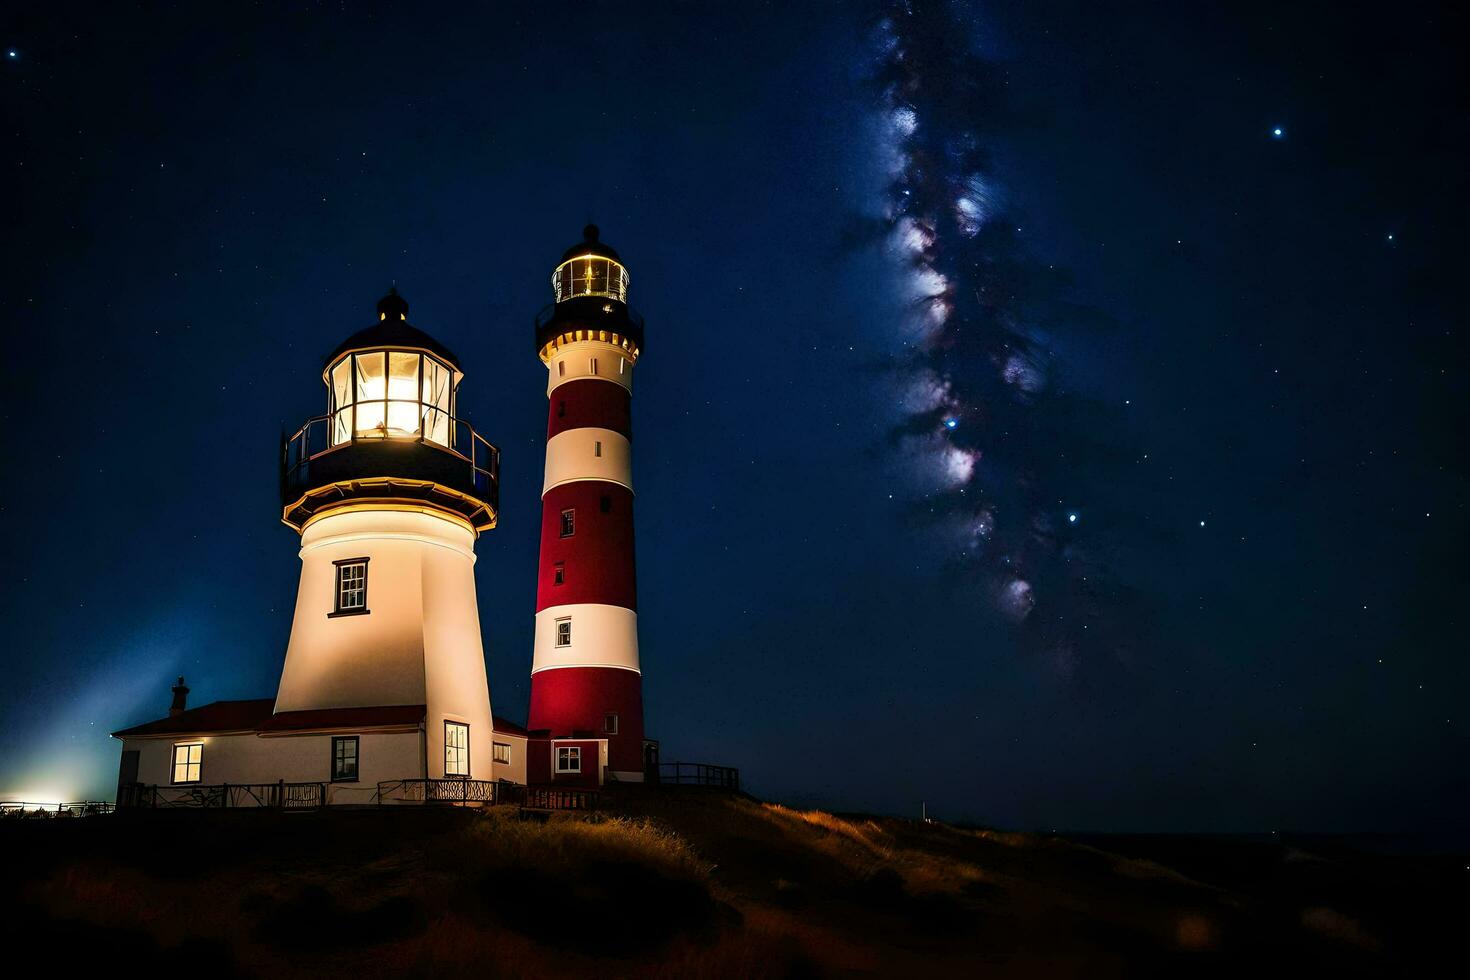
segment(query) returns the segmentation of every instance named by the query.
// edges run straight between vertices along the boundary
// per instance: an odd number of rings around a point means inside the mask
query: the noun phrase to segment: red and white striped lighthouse
[[[536,319],[538,355],[548,368],[549,410],[534,651],[528,729],[549,731],[552,738],[606,738],[608,776],[621,781],[641,781],[645,769],[643,715],[637,625],[630,406],[633,371],[643,342],[643,324],[627,307],[628,273],[614,250],[600,241],[596,225],[584,228],[584,240],[566,251],[552,276],[555,302]]]

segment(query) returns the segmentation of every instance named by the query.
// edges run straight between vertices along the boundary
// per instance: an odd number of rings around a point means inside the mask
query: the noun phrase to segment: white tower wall
[[[434,779],[444,775],[444,721],[464,722],[470,726],[470,776],[491,779],[492,719],[473,576],[475,532],[464,523],[432,511],[408,509],[344,509],[313,520],[302,531],[302,570],[292,630],[275,707],[276,712],[329,708],[414,704],[426,704],[426,775]],[[337,561],[367,558],[367,614],[334,616]]]

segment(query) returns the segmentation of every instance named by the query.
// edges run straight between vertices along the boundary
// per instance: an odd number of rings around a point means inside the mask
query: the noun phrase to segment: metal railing
[[[494,781],[450,778],[431,779],[407,779],[378,782],[376,798],[378,803],[447,803],[495,805],[500,802],[501,784]]]
[[[671,762],[659,764],[659,782],[663,784],[709,786],[738,791],[740,787],[739,768],[699,763]]]
[[[317,809],[326,805],[326,783],[290,783],[279,781],[275,783],[256,784],[178,785],[163,786],[138,784],[120,787],[117,806],[121,808],[172,808],[195,809],[228,808],[269,809]]]
[[[602,800],[601,793],[595,790],[538,785],[519,787],[525,791],[522,795],[521,805],[523,809],[542,810],[595,810],[600,808]]]
[[[96,801],[65,803],[41,803],[17,801],[0,802],[0,819],[36,818],[45,819],[61,817],[77,817],[111,813],[116,808],[112,802]]]
[[[444,453],[459,457],[469,466],[471,484],[476,492],[483,495],[491,494],[498,486],[499,455],[497,448],[477,432],[467,421],[453,417],[450,421],[451,445],[445,445],[421,434],[402,437],[389,437],[390,441],[418,443]],[[361,438],[354,432],[349,440],[333,445],[331,441],[332,416],[320,415],[308,420],[285,442],[282,475],[283,487],[294,487],[307,481],[302,472],[312,462],[330,453],[349,448],[360,443],[381,444],[385,438]]]

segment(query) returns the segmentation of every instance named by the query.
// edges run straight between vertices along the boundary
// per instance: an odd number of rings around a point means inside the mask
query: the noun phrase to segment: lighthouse
[[[607,779],[640,782],[653,757],[646,757],[637,622],[630,411],[634,369],[643,347],[643,323],[628,307],[629,273],[615,250],[601,241],[597,226],[588,225],[580,242],[567,249],[552,275],[554,302],[536,320],[536,350],[547,371],[548,417],[531,690],[527,728],[550,735],[553,778],[572,778],[588,771],[587,745],[604,746]]]
[[[408,303],[394,290],[377,302],[375,322],[346,339],[327,357],[321,374],[327,390],[327,413],[308,422],[287,445],[282,477],[283,521],[300,534],[301,575],[290,638],[274,708],[275,717],[332,717],[351,727],[410,720],[420,735],[417,760],[396,760],[396,776],[421,770],[427,778],[491,777],[493,725],[473,576],[476,537],[496,526],[498,499],[498,453],[457,414],[460,361],[449,349],[408,322]],[[366,764],[369,746],[353,745],[350,750]]]

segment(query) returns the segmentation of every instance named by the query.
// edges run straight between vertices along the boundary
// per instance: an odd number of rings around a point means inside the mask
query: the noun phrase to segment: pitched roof
[[[257,700],[218,701],[171,716],[112,733],[114,737],[165,735],[185,735],[211,733],[251,731],[271,716],[274,706],[274,699],[255,699]]]
[[[356,729],[397,726],[415,726],[424,719],[426,711],[425,704],[314,709],[277,713],[257,726],[257,731],[263,734],[329,729]]]
[[[319,709],[274,713],[274,699],[218,701],[182,713],[112,733],[115,738],[256,732],[262,734],[273,734],[330,729],[357,729],[416,726],[425,716],[425,705],[396,705]]]

